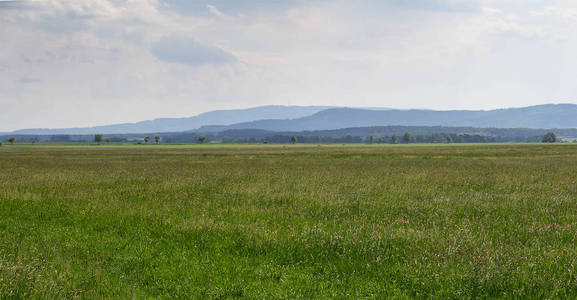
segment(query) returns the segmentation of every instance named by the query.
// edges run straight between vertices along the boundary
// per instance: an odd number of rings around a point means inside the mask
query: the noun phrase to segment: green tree
[[[206,138],[205,136],[200,136],[196,139],[201,143],[205,143],[203,142],[207,139]]]
[[[374,140],[374,138],[375,137],[371,136],[369,138],[369,144],[373,144]]]
[[[95,134],[94,137],[94,142],[100,144],[102,142],[102,138],[103,138],[102,134]]]
[[[391,138],[391,142],[394,144],[397,144],[399,139],[398,138],[397,136],[393,134]]]
[[[108,144],[110,144],[111,140],[111,138],[105,138],[104,141]]]
[[[447,143],[452,143],[453,141],[451,136],[449,135],[446,136]]]
[[[412,137],[408,132],[404,134],[403,137],[403,142],[408,144],[409,143],[411,142],[412,138]]]
[[[154,137],[156,144],[159,144],[160,138],[160,136],[156,136]]]
[[[550,132],[543,136],[542,141],[544,143],[553,143],[557,142],[557,138],[555,134],[556,133]]]
[[[296,136],[292,136],[291,139],[292,144],[296,144],[297,140],[297,137]]]
[[[11,137],[8,139],[8,143],[9,142],[12,144],[14,144],[15,140],[16,141],[15,137]]]
[[[147,143],[150,141],[150,137],[149,136],[145,136],[144,138],[144,142]]]
[[[381,144],[385,142],[385,141],[384,137],[380,136],[382,137],[379,137],[379,143]]]

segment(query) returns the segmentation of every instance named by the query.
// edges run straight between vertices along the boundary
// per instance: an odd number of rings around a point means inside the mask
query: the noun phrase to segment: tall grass
[[[0,156],[0,297],[167,297],[220,298],[236,297],[259,298],[380,298],[385,297],[416,298],[570,298],[577,297],[577,184],[577,147],[542,145],[482,145],[443,147],[326,147],[206,148],[97,149],[1,148]]]

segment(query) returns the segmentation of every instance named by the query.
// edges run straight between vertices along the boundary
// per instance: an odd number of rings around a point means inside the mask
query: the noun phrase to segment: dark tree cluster
[[[557,138],[555,134],[556,133],[550,132],[546,134],[542,137],[541,143],[553,143],[557,142]]]
[[[94,137],[94,142],[98,144],[100,144],[102,142],[103,136],[102,134],[95,134]]]

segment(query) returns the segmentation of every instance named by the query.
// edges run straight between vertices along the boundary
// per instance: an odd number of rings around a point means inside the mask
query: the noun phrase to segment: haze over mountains
[[[243,122],[247,122],[264,119],[274,119],[297,118],[307,116],[332,107],[326,106],[274,106],[263,106],[246,109],[226,110],[217,110],[204,113],[192,117],[180,118],[162,118],[132,123],[117,124],[102,126],[79,128],[47,129],[25,129],[11,132],[15,134],[44,134],[48,135],[61,134],[111,134],[134,133],[167,132],[177,132],[197,129],[197,128],[208,125],[228,125]]]
[[[471,111],[459,110],[445,111],[423,110],[383,110],[379,111],[362,109],[342,108],[332,108],[322,111],[310,116],[289,120],[261,120],[236,124],[227,126],[210,126],[199,128],[200,132],[215,132],[234,129],[263,129],[271,131],[295,131],[318,130],[328,130],[344,128],[376,126],[452,126],[510,128],[577,128],[577,105],[571,104],[560,104],[558,105],[543,105],[527,107],[484,111]]]
[[[107,134],[197,131],[202,132],[218,132],[239,129],[258,129],[270,131],[295,131],[330,130],[357,127],[380,126],[437,126],[460,127],[509,128],[577,128],[577,104],[547,104],[520,108],[513,108],[493,110],[452,110],[446,111],[424,110],[403,110],[368,108],[348,108],[317,106],[266,106],[236,110],[219,110],[205,113],[189,118],[166,118],[134,123],[82,128],[50,129],[28,129],[15,131],[14,134],[93,134],[98,133]]]

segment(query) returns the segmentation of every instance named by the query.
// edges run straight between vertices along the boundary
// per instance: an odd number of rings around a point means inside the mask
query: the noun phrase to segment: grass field
[[[48,147],[2,146],[0,154],[0,297],[85,298],[128,298],[169,297],[196,298],[387,298],[577,298],[577,145],[508,145],[350,147],[249,146],[143,147]]]

